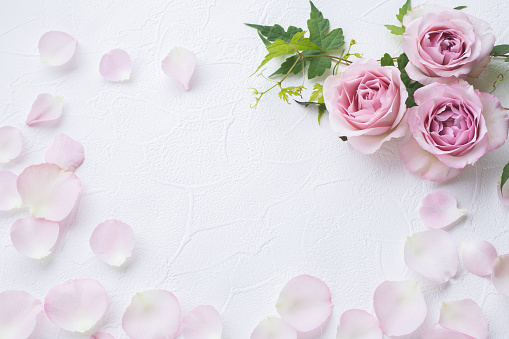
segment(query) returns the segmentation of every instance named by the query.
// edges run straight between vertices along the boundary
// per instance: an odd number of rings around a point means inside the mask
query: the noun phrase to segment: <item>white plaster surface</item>
[[[24,138],[24,151],[19,159],[3,168],[19,173],[27,165],[44,162],[44,153],[60,131],[80,141],[85,146],[86,161],[76,172],[83,184],[83,192],[53,255],[41,261],[29,260],[14,249],[8,236],[11,223],[28,212],[23,211],[0,214],[0,290],[23,289],[42,299],[50,288],[74,278],[97,278],[108,290],[110,305],[97,328],[111,333],[117,338],[127,338],[121,327],[121,318],[134,292],[162,287],[176,294],[185,313],[200,304],[212,304],[224,317],[224,338],[245,339],[264,316],[277,315],[275,305],[280,289],[292,277],[306,273],[322,278],[332,289],[334,308],[329,322],[313,333],[301,335],[299,339],[334,338],[341,313],[353,307],[373,312],[372,297],[376,286],[384,280],[414,279],[420,282],[429,307],[429,314],[420,330],[404,338],[416,338],[437,322],[441,301],[471,298],[480,304],[489,324],[490,338],[509,338],[509,299],[498,293],[489,280],[469,274],[463,267],[449,283],[439,287],[409,271],[403,261],[403,246],[406,235],[426,229],[418,216],[418,204],[426,194],[441,187],[456,196],[460,207],[468,209],[468,216],[450,230],[459,248],[462,240],[479,238],[491,241],[501,253],[509,253],[509,212],[498,200],[496,186],[502,167],[509,159],[509,144],[484,157],[457,178],[445,184],[433,184],[407,172],[398,153],[402,142],[389,143],[373,156],[359,154],[330,131],[327,115],[318,126],[314,110],[284,103],[273,92],[265,97],[255,111],[248,106],[254,102],[249,87],[264,88],[269,84],[259,77],[249,77],[265,53],[255,30],[244,26],[243,22],[305,26],[309,13],[307,0],[157,0],[135,1],[105,0],[76,1],[60,0],[0,0],[0,124],[20,127]],[[397,24],[395,15],[403,0],[315,0],[333,27],[343,27],[346,38],[358,40],[354,51],[377,59],[385,52],[398,56],[402,39],[389,34],[382,24]],[[108,218],[118,218],[134,227],[136,244],[132,259],[121,269],[110,267],[94,256],[87,242],[95,226]],[[48,30],[62,30],[74,36],[79,42],[75,65],[64,70],[48,68],[39,61],[37,41]],[[161,72],[160,62],[175,44],[196,52],[198,64],[190,92],[184,92]],[[505,0],[466,1],[444,0],[444,6],[468,5],[467,12],[491,22],[498,43],[509,43],[509,3]],[[121,84],[104,81],[97,70],[101,56],[113,48],[123,48],[131,55],[134,67],[131,81]],[[42,92],[65,97],[63,117],[57,122],[28,128],[23,124],[35,97]],[[507,77],[495,92],[505,107],[509,107],[509,65],[494,61],[476,85],[487,92],[497,74],[502,73]],[[31,339],[54,338],[89,338],[60,330],[42,316]]]

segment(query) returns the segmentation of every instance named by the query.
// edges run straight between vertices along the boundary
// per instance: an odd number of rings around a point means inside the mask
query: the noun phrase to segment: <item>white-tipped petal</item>
[[[98,257],[106,263],[113,266],[121,266],[131,255],[134,245],[134,235],[130,226],[118,220],[112,219],[99,224],[94,230],[90,239],[89,243],[92,250]]]
[[[31,217],[16,220],[11,227],[11,239],[14,246],[19,252],[33,259],[41,259],[49,255],[52,251],[58,239],[60,228],[57,222]]]
[[[9,126],[0,127],[0,163],[7,163],[12,160],[18,157],[22,150],[22,137],[21,132],[17,128]]]
[[[214,307],[207,305],[201,305],[189,312],[182,320],[182,333],[184,339],[221,339],[222,333],[222,319],[220,314]]]
[[[455,301],[443,302],[440,313],[439,325],[445,328],[465,334],[478,339],[486,339],[488,336],[488,326],[481,309],[473,300],[467,299]]]
[[[503,294],[509,297],[509,254],[505,254],[497,257],[493,265],[492,272],[492,281],[497,290]]]
[[[68,170],[74,172],[84,161],[84,149],[82,145],[75,140],[64,134],[58,134],[55,138],[53,143],[47,151],[46,154],[45,159],[47,163],[52,163],[56,164],[63,169]]]
[[[275,317],[268,317],[260,322],[254,330],[251,335],[250,339],[297,339],[297,332],[291,326],[280,319]]]
[[[484,240],[475,240],[471,241],[462,242],[461,251],[464,267],[471,273],[480,276],[489,276],[492,272],[492,267],[497,257],[497,252],[492,244]]]
[[[445,227],[453,223],[466,214],[466,210],[460,209],[457,208],[457,201],[450,193],[440,190],[438,190],[429,194],[423,198],[419,212],[422,220],[427,227],[436,229]]]
[[[8,211],[17,208],[21,207],[22,203],[21,198],[18,192],[17,187],[17,180],[18,176],[13,173],[9,171],[0,171],[0,211]]]
[[[43,309],[42,303],[32,295],[24,291],[16,290],[8,290],[0,293],[0,338],[5,339],[27,339],[31,334],[36,324],[36,317]]]
[[[63,98],[59,96],[53,96],[50,94],[40,94],[36,99],[33,104],[26,121],[26,125],[30,126],[36,123],[55,120],[59,118],[62,114],[63,102]]]
[[[92,335],[91,335],[89,339],[115,339],[111,334],[104,332],[98,331],[100,332],[97,332]]]
[[[383,335],[381,329],[380,330],[378,320],[370,314],[362,310],[353,309],[345,312],[341,315],[339,327],[338,326],[336,339],[382,339]]]
[[[189,83],[194,72],[196,65],[196,57],[194,53],[186,49],[179,47],[174,47],[170,52],[166,58],[162,62],[162,69],[167,76],[176,80],[182,87],[185,91],[189,91]]]
[[[101,58],[100,63],[99,69],[102,76],[107,80],[115,82],[129,80],[131,74],[132,68],[131,59],[128,53],[121,49],[113,49],[107,53]]]
[[[40,38],[38,46],[40,55],[41,61],[51,66],[60,66],[65,64],[71,60],[75,53],[77,44],[76,40],[73,37],[66,33],[57,31],[51,31],[46,33]]]

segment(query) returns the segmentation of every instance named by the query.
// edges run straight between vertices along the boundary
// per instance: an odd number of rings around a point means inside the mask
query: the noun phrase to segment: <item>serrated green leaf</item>
[[[418,89],[424,86],[418,82],[414,81],[410,78],[405,70],[405,68],[409,61],[405,53],[402,53],[397,59],[397,66],[400,71],[401,75],[401,79],[404,84],[406,88],[408,93],[408,97],[406,103],[407,109],[416,105],[414,98],[414,92]]]
[[[458,6],[453,9],[457,10],[461,10],[467,8],[467,6]]]
[[[311,58],[309,65],[308,72],[308,79],[312,79],[315,77],[323,75],[326,70],[331,68],[332,64],[332,60],[330,58],[324,57],[313,57],[315,58]]]
[[[263,36],[260,32],[261,31],[257,31],[259,36],[266,47],[268,47],[271,43],[270,41]]]
[[[509,178],[509,163],[505,165],[502,172],[501,181],[500,189],[502,190],[503,187]]]
[[[318,103],[323,103],[323,85],[322,85],[319,83],[315,83],[313,89],[314,87],[314,89],[310,97],[310,102],[318,101]]]
[[[292,38],[290,42],[294,47],[300,51],[306,51],[317,50],[320,48],[317,46],[307,38],[303,38],[303,36],[307,32],[303,31],[295,34]]]
[[[289,97],[292,96],[301,96],[301,95],[303,88],[302,86],[294,87],[296,86],[290,86],[292,87],[281,88],[280,92],[278,94],[280,98],[281,99],[285,101],[289,104]]]
[[[411,0],[407,0],[403,6],[399,9],[399,13],[396,16],[398,20],[398,21],[403,22],[403,18],[411,8]]]
[[[284,56],[292,53],[294,50],[288,43],[282,40],[277,40],[266,47],[269,52],[253,74],[255,74],[266,64],[271,60],[275,58],[275,57]]]
[[[298,62],[296,65],[295,62],[299,57],[300,56],[294,55],[294,56],[288,57],[281,65],[279,69],[269,76],[270,77],[281,74],[285,74],[285,75],[290,71],[291,67],[295,64],[295,66],[291,72],[291,73],[296,74],[302,72],[302,68],[303,66],[302,62]]]
[[[405,31],[405,27],[403,27],[392,25],[383,25],[388,29],[389,29],[392,34],[397,35],[403,35],[403,34]]]
[[[380,63],[381,61],[381,66],[394,66],[394,62],[392,57],[387,53],[385,53],[383,57],[382,56]]]
[[[509,45],[507,44],[504,44],[500,45],[494,46],[493,51],[492,49],[491,54],[495,56],[499,56],[504,55],[509,53]]]
[[[326,52],[324,51],[337,49],[344,44],[344,38],[343,33],[341,28],[335,29],[329,33],[329,20],[324,18],[322,13],[315,6],[312,1],[310,1],[311,9],[310,18],[307,22],[308,27],[310,34],[310,41],[317,45],[321,51]]]
[[[260,33],[262,35],[267,39],[272,42],[278,40],[282,40],[288,42],[290,42],[293,36],[297,33],[303,31],[301,28],[296,27],[292,26],[288,27],[287,32],[283,27],[279,25],[268,26],[253,24],[245,24],[248,26],[257,29]]]

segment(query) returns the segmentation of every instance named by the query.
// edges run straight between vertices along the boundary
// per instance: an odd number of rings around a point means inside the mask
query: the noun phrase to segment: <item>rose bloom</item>
[[[328,111],[331,128],[341,136],[346,136],[351,145],[357,150],[366,154],[370,154],[378,150],[385,141],[404,136],[408,129],[405,119],[406,106],[405,102],[408,96],[406,89],[400,78],[400,72],[396,67],[390,66],[382,67],[376,61],[367,59],[359,59],[346,68],[340,75],[330,76],[324,81],[323,92],[324,100]]]
[[[429,84],[436,81],[444,83],[453,83],[460,79],[464,79],[468,76],[477,78],[486,67],[490,59],[490,54],[495,42],[495,37],[489,24],[484,21],[469,15],[460,10],[456,10],[434,5],[421,5],[408,12],[403,19],[403,23],[406,28],[403,38],[403,49],[409,60],[406,70],[410,78],[424,84]]]
[[[459,175],[466,165],[473,164],[483,155],[503,145],[508,136],[509,122],[507,114],[495,96],[475,90],[472,85],[465,83],[451,85],[436,83],[422,87],[415,92],[414,97],[418,106],[413,107],[408,110],[408,124],[413,137],[402,146],[402,156],[408,171],[420,174],[425,178],[432,181],[444,181]]]

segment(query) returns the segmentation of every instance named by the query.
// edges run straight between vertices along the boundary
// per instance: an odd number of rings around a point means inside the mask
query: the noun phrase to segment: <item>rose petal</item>
[[[127,308],[124,314],[122,322],[122,327],[130,339],[174,339],[178,334],[180,329],[181,317],[180,305],[176,297],[170,292],[163,290],[149,290],[151,291],[140,292],[133,296],[131,303]]]
[[[0,163],[6,163],[18,157],[22,150],[22,137],[21,133],[17,128],[9,126],[0,127]]]
[[[60,230],[59,224],[56,222],[43,219],[39,219],[32,217],[28,217],[16,220],[11,227],[11,239],[14,246],[19,252],[33,259],[41,259],[49,255],[57,242]]]
[[[0,293],[0,337],[3,339],[24,339],[30,336],[36,324],[36,316],[43,310],[42,303],[32,295],[24,291],[16,290],[8,290]]]
[[[8,211],[15,208],[20,208],[22,204],[21,198],[17,190],[17,181],[18,177],[13,173],[9,171],[0,171],[0,211]]]
[[[423,322],[427,313],[427,308],[425,300],[417,283],[410,281],[385,281],[377,287],[374,296],[374,309],[383,333],[389,336],[399,336],[409,334],[415,331]]]
[[[221,339],[222,333],[222,319],[220,314],[214,307],[207,305],[201,305],[189,312],[182,320],[182,333],[184,339]]]
[[[84,149],[82,145],[75,140],[64,134],[58,134],[55,138],[53,143],[47,151],[46,154],[45,159],[47,163],[52,163],[56,164],[62,168],[73,172],[83,163],[84,159]]]
[[[99,224],[94,230],[90,239],[89,243],[92,250],[99,258],[108,264],[114,266],[121,266],[131,255],[134,245],[134,237],[133,232],[130,226],[118,220],[111,219]]]
[[[450,193],[440,190],[438,190],[429,194],[423,198],[419,212],[421,218],[426,226],[432,228],[436,229],[445,227],[453,223],[466,214],[466,210],[457,208],[457,201]]]
[[[499,291],[504,295],[509,296],[509,254],[498,256],[493,265],[492,274],[492,281],[494,285],[497,289]]]
[[[465,334],[447,329],[441,328],[435,328],[437,329],[432,329],[426,332],[422,337],[422,339],[476,339],[472,337]]]
[[[120,81],[124,81],[130,79],[132,68],[130,56],[124,50],[120,49],[114,49],[104,55],[101,59],[99,69],[102,76],[107,80],[116,82]]]
[[[404,250],[404,255],[405,261],[409,268],[427,278],[437,283],[445,283],[456,274],[459,266],[459,258],[455,244],[451,235],[445,231],[438,229],[434,229],[423,232],[416,233],[406,239]]]
[[[330,315],[332,310],[331,293],[329,287],[322,281],[315,277],[307,275],[302,275],[293,278],[283,287],[276,305],[276,308],[282,319],[293,327],[297,332],[307,332],[317,328],[325,322]]]
[[[38,46],[40,55],[41,61],[51,66],[60,66],[65,64],[71,60],[75,53],[77,44],[76,40],[73,37],[66,33],[57,31],[51,31],[46,33],[40,38]]]
[[[77,279],[64,284],[53,287],[46,295],[44,306],[44,310],[50,321],[67,331],[84,333],[94,327],[104,314],[108,304],[108,297],[105,289],[98,281],[91,279]]]
[[[468,335],[478,339],[485,339],[488,335],[488,327],[481,309],[473,300],[465,299],[464,300],[452,301],[442,303],[439,323],[442,327]]]
[[[490,243],[484,240],[476,240],[472,241],[462,242],[461,251],[464,267],[471,273],[480,276],[487,276],[491,275],[493,263],[494,263],[497,257],[497,252],[494,246]]]
[[[509,124],[509,118],[506,110],[502,107],[498,98],[488,93],[478,92],[481,101],[483,106],[483,114],[488,131],[487,133],[489,141],[487,150],[488,152],[498,148],[504,144],[508,136]]]
[[[382,339],[383,335],[377,319],[365,311],[361,310],[353,309],[345,312],[341,315],[340,322],[337,331],[337,339]]]
[[[65,171],[55,164],[41,164],[27,167],[19,176],[17,182],[18,191],[24,204],[29,207],[30,212],[33,216],[54,221],[61,221],[71,212],[75,205],[79,194],[81,190],[81,182],[73,173]]]
[[[111,334],[104,332],[97,332],[92,335],[91,335],[89,339],[115,339]]]
[[[275,317],[268,317],[260,322],[254,330],[251,335],[250,339],[297,339],[297,333],[291,326],[280,319]]]
[[[179,83],[185,91],[189,91],[189,83],[192,76],[194,72],[196,64],[196,57],[194,53],[186,49],[179,47],[174,47],[170,52],[166,58],[162,62],[162,68],[164,72],[168,77],[173,78],[179,82]]]
[[[58,119],[62,113],[63,102],[63,98],[59,96],[53,96],[49,94],[40,94],[34,102],[28,116],[26,121],[26,125],[31,126],[32,124],[46,121],[50,121]]]

